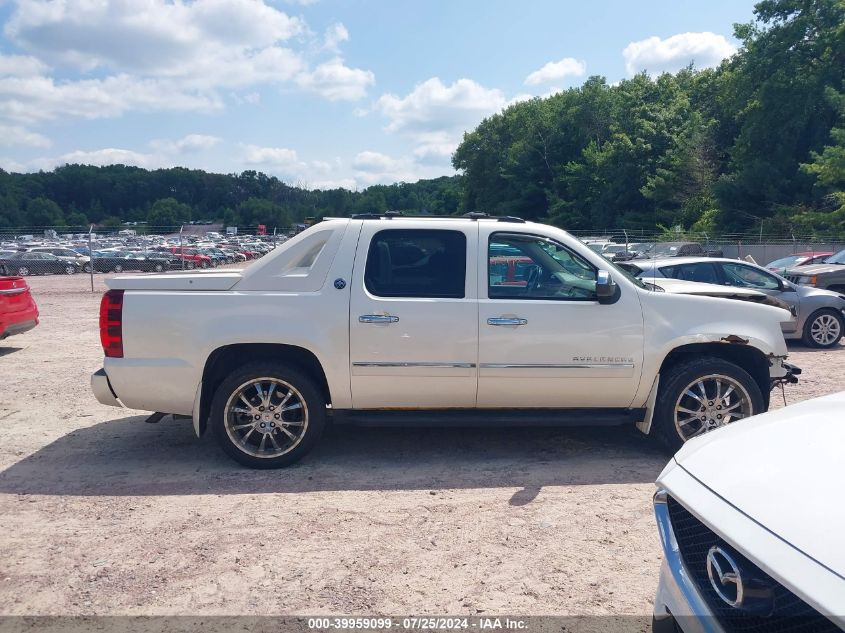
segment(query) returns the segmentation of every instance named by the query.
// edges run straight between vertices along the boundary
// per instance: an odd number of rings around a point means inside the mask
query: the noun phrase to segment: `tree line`
[[[464,174],[464,208],[539,218],[573,229],[674,226],[701,231],[740,232],[764,229],[768,233],[845,232],[845,4],[842,0],[765,0],[755,5],[753,22],[733,26],[742,48],[716,68],[696,72],[692,67],[653,79],[644,73],[610,86],[603,77],[591,77],[583,85],[545,98],[519,103],[486,120],[464,137],[452,161]]]
[[[845,0],[764,0],[755,5],[753,21],[733,27],[741,49],[715,69],[687,69],[653,78],[644,73],[611,85],[602,77],[591,77],[577,88],[513,104],[466,133],[451,160],[459,175],[409,183],[371,186],[363,190],[308,190],[256,171],[225,175],[180,167],[154,170],[121,165],[104,166],[66,165],[49,172],[23,174],[0,172],[0,227],[63,227],[80,230],[91,223],[114,228],[125,222],[145,222],[154,227],[174,227],[191,220],[208,219],[239,226],[287,227],[308,217],[340,216],[398,210],[410,213],[452,214],[479,211],[543,220],[570,229],[646,229],[673,227],[700,232],[790,234],[845,234]]]

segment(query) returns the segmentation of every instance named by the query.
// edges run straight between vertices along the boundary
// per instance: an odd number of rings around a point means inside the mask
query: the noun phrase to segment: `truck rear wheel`
[[[734,363],[713,357],[700,357],[680,362],[674,365],[662,376],[653,421],[658,438],[674,453],[688,440],[713,430],[764,411],[764,400],[759,386],[750,374]]]
[[[240,463],[253,468],[270,469],[289,465],[297,461],[310,451],[319,439],[326,424],[326,403],[321,391],[312,379],[296,367],[268,362],[248,364],[236,370],[221,383],[214,396],[211,408],[211,428],[220,446],[228,455]]]

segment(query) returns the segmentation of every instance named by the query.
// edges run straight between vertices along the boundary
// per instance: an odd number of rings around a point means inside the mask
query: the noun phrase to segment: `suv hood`
[[[674,457],[678,465],[725,500],[775,534],[845,579],[845,548],[842,543],[845,532],[845,504],[843,500],[842,483],[845,478],[845,391],[837,394],[807,401],[738,422],[688,442]]]
[[[815,264],[811,265],[803,266],[787,269],[785,274],[806,276],[836,272],[841,272],[845,274],[845,265],[841,264]]]
[[[734,298],[763,297],[765,294],[756,290],[747,288],[740,288],[729,286],[684,280],[665,278],[649,278],[641,277],[641,280],[662,287],[665,291],[670,293],[699,295],[719,297]]]
[[[647,279],[641,277],[642,281],[661,287],[668,293],[707,296],[746,301],[780,308],[789,311],[789,305],[781,299],[750,288],[745,288],[665,278]]]

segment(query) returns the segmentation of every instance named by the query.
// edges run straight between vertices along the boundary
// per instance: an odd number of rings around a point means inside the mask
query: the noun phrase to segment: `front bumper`
[[[672,633],[679,630],[685,633],[725,633],[723,629],[693,583],[680,555],[679,548],[672,529],[667,506],[667,492],[660,490],[654,495],[654,511],[663,548],[664,558],[661,568],[659,583],[654,605],[653,633]]]
[[[91,387],[96,399],[102,404],[110,406],[120,407],[124,406],[117,397],[109,381],[104,369],[101,368],[91,376]]]
[[[799,380],[798,376],[802,373],[802,369],[790,363],[785,362],[782,358],[779,358],[773,362],[770,371],[770,388],[773,389],[782,384],[797,384]]]

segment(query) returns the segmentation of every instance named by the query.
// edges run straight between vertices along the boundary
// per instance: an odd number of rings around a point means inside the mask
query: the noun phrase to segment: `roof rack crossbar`
[[[461,215],[463,216],[447,215],[405,215],[401,212],[397,211],[389,211],[382,213],[370,213],[354,214],[349,218],[360,220],[372,220],[391,219],[399,217],[407,219],[467,219],[471,220],[488,219],[500,222],[521,223],[525,223],[525,219],[514,216],[496,216],[483,212],[472,212]]]

